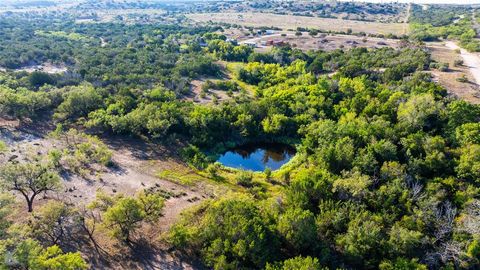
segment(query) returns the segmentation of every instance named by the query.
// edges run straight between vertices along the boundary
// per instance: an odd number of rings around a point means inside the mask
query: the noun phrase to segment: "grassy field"
[[[270,26],[277,27],[284,29],[295,29],[298,27],[303,27],[314,28],[322,30],[341,31],[346,31],[350,29],[354,32],[363,32],[373,34],[389,34],[389,33],[398,35],[405,34],[406,29],[402,23],[389,23],[369,22],[348,20],[324,18],[286,15],[281,15],[265,13],[198,13],[194,14],[188,14],[187,17],[197,22],[206,22],[210,21],[237,24],[247,26],[259,27],[263,26],[270,27]]]

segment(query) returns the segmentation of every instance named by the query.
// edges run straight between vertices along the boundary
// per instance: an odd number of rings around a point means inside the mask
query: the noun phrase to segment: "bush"
[[[466,83],[469,81],[467,77],[465,76],[467,75],[462,74],[464,75],[462,75],[459,77],[455,79],[459,82]]]
[[[184,160],[190,165],[196,168],[201,169],[206,168],[204,167],[208,166],[208,161],[207,157],[199,148],[191,144],[186,147],[182,149],[181,154]]]
[[[460,59],[458,59],[454,61],[454,66],[459,67],[457,66],[462,66],[464,63],[464,61]]]
[[[266,169],[265,167],[264,173],[266,181],[271,181],[272,174],[272,170],[268,167]]]
[[[66,93],[64,97],[64,101],[59,105],[55,114],[55,118],[62,120],[72,119],[81,117],[85,117],[91,112],[101,107],[103,103],[102,97],[97,90],[91,85],[85,84],[85,85],[74,87],[70,91]]]
[[[438,69],[439,71],[444,72],[448,71],[449,69],[449,64],[447,63],[441,63],[440,65],[439,63]]]
[[[221,164],[217,162],[216,162],[212,164],[207,165],[206,171],[211,178],[217,180],[219,177],[218,172],[220,169],[221,168]]]
[[[253,173],[249,171],[245,171],[241,170],[239,174],[237,174],[236,179],[237,184],[245,187],[249,187],[252,185]]]
[[[236,194],[234,196],[226,197],[201,206],[193,215],[185,215],[180,222],[173,227],[169,236],[170,241],[183,247],[200,252],[207,266],[212,269],[262,269],[268,261],[276,261],[280,254],[279,243],[270,219],[264,217],[259,207],[258,202],[244,195]]]
[[[312,270],[329,269],[327,268],[322,268],[317,258],[307,257],[299,257],[292,258],[284,261],[280,263],[274,264],[274,265],[267,263],[266,268],[266,270],[293,270],[291,269],[300,270]]]
[[[29,80],[30,84],[34,87],[40,87],[46,84],[54,84],[55,81],[48,73],[36,71],[34,72],[32,72],[29,76]]]

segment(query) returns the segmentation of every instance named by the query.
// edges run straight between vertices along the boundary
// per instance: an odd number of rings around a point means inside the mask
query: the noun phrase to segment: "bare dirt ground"
[[[63,175],[64,181],[64,188],[51,196],[78,205],[84,205],[94,200],[97,190],[101,189],[108,194],[123,194],[132,195],[141,190],[151,188],[160,189],[173,195],[167,199],[163,217],[160,221],[159,228],[166,230],[170,227],[182,210],[206,198],[214,197],[215,187],[206,187],[204,183],[198,183],[198,185],[187,186],[162,179],[157,175],[163,170],[192,171],[168,150],[158,146],[158,150],[148,150],[151,146],[130,140],[119,140],[108,144],[113,153],[114,168],[101,172],[97,175],[91,175],[87,178],[76,175]],[[0,138],[9,145],[10,152],[4,155],[1,160],[5,161],[11,159],[21,160],[23,155],[30,151],[46,154],[48,150],[56,148],[55,140],[9,129],[3,127],[0,131]]]
[[[398,35],[405,34],[404,24],[400,23],[387,23],[371,22],[336,19],[312,17],[285,15],[280,15],[268,13],[205,13],[187,14],[187,17],[197,22],[210,22],[208,21],[236,24],[247,26],[260,27],[260,26],[271,27],[278,27],[286,30],[291,29],[295,29],[298,27],[305,27],[323,30],[340,31],[346,31],[350,29],[354,32],[363,32],[373,34],[396,34]]]
[[[190,86],[191,91],[190,94],[184,97],[185,100],[189,100],[200,104],[207,104],[214,103],[214,100],[216,96],[216,98],[218,102],[222,102],[231,99],[231,97],[229,97],[225,91],[210,89],[206,95],[202,97],[202,88],[203,84],[208,80],[206,79],[199,79],[191,81],[191,88]],[[239,93],[234,93],[235,96]]]
[[[480,82],[480,59],[477,53],[471,53],[466,50],[461,48],[455,43],[451,41],[447,41],[445,44],[446,47],[452,50],[460,50],[460,55],[464,62],[464,65],[469,68],[470,71],[472,75],[477,83],[478,85]]]
[[[105,254],[100,257],[92,251],[91,247],[88,243],[79,247],[82,253],[88,254],[89,262],[95,269],[199,269],[198,263],[181,257],[168,249],[162,241],[158,241],[161,235],[167,232],[174,222],[178,220],[182,211],[208,198],[212,198],[224,192],[220,186],[203,180],[206,178],[198,177],[198,182],[194,182],[190,185],[184,185],[170,181],[158,176],[162,171],[166,170],[190,174],[195,176],[195,172],[182,162],[174,150],[155,144],[145,143],[138,139],[118,138],[106,138],[105,141],[113,153],[113,160],[116,166],[86,177],[68,174],[63,175],[63,188],[57,192],[49,192],[45,197],[37,199],[36,208],[51,199],[57,199],[81,207],[94,200],[97,190],[101,189],[108,194],[122,194],[133,195],[140,190],[154,189],[170,195],[166,200],[163,215],[155,226],[146,226],[138,236],[138,246],[134,249],[127,249],[110,240],[107,236],[100,234],[97,239],[105,249]],[[41,132],[32,134],[23,132],[18,122],[0,119],[0,140],[6,142],[9,147],[8,153],[0,154],[0,163],[12,159],[20,161],[27,152],[43,155],[50,149],[57,148],[54,140],[47,137]],[[23,216],[28,216],[27,210],[22,207],[19,214]],[[22,198],[18,198],[20,207],[23,203]],[[144,243],[147,238],[150,243]]]
[[[101,47],[104,47],[108,45],[108,44],[104,38],[102,37],[100,37]]]
[[[15,69],[15,71],[20,72],[26,72],[31,73],[36,71],[40,71],[51,74],[62,73],[66,72],[67,71],[67,67],[65,65],[55,64],[49,62],[39,65],[33,65],[35,64],[25,66],[17,69]],[[1,71],[6,71],[6,69],[4,68],[0,68]]]
[[[262,44],[270,40],[281,41],[289,44],[296,48],[306,51],[311,50],[319,50],[330,51],[342,48],[345,49],[349,49],[357,47],[374,48],[388,47],[397,48],[399,45],[399,41],[392,39],[368,37],[364,37],[351,35],[343,35],[335,34],[325,35],[319,34],[314,37],[305,32],[300,36],[296,36],[294,31],[280,31],[273,34],[254,37],[249,38],[244,36],[239,38],[241,44],[252,42],[257,43],[257,51],[262,52],[269,51],[273,46],[263,46]],[[232,37],[240,35],[232,35]]]
[[[431,71],[433,78],[446,88],[451,94],[475,104],[480,104],[480,92],[479,88],[480,76],[480,60],[477,55],[464,51],[459,54],[454,51],[459,48],[452,42],[441,43],[437,42],[433,43],[426,43],[434,60],[441,63],[449,63],[449,71],[443,72],[436,70]],[[454,64],[455,60],[463,60],[464,64],[461,66],[455,66]],[[456,80],[464,75],[468,80],[468,82],[460,82]]]

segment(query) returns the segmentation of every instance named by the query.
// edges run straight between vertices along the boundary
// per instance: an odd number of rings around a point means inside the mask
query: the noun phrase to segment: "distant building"
[[[232,43],[230,44],[237,45],[238,43],[238,41],[236,39],[228,38],[227,37],[226,42]]]
[[[285,41],[281,40],[268,40],[265,42],[265,46],[281,46],[286,45]]]
[[[275,46],[283,46],[287,44],[282,40],[273,40],[272,45]]]
[[[251,41],[248,41],[244,42],[244,44],[253,48],[257,47],[257,46],[256,42]]]

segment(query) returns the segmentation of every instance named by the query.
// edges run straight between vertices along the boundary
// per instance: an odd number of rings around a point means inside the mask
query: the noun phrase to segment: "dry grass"
[[[342,49],[346,50],[357,47],[374,48],[388,47],[397,48],[399,44],[398,40],[382,38],[364,37],[349,35],[329,35],[325,36],[319,35],[313,37],[304,32],[302,36],[296,36],[294,31],[283,31],[273,36],[267,36],[252,38],[255,42],[260,43],[263,41],[273,40],[280,40],[291,45],[291,46],[305,51],[312,50],[317,50],[330,51],[338,49]],[[273,47],[270,46],[266,47],[262,47],[256,48],[256,51],[261,52],[267,52]],[[240,40],[240,42],[250,41],[243,36]],[[281,37],[280,33],[286,35]]]
[[[231,99],[239,94],[238,92],[234,93],[230,98],[226,91],[211,89],[207,92],[202,95],[202,87],[208,79],[212,81],[217,81],[220,79],[209,79],[201,78],[203,79],[192,80],[190,90],[191,90],[189,94],[183,97],[186,100],[192,101],[196,103],[205,104],[210,104],[215,103],[215,98],[218,103],[230,100]]]
[[[198,22],[208,22],[210,21],[237,24],[247,26],[258,27],[262,26],[271,27],[269,26],[278,27],[284,29],[295,29],[298,27],[303,27],[314,28],[322,30],[341,31],[346,31],[350,29],[354,32],[363,32],[373,34],[395,34],[397,35],[406,34],[404,24],[400,23],[389,23],[369,22],[348,20],[324,18],[286,15],[281,15],[266,13],[199,13],[197,14],[188,14],[187,17]]]
[[[254,95],[257,89],[257,87],[253,85],[251,85],[242,81],[237,78],[237,75],[240,69],[244,67],[245,63],[239,62],[227,62],[221,61],[220,64],[227,74],[227,78],[236,82],[241,88],[246,90],[250,95]]]

